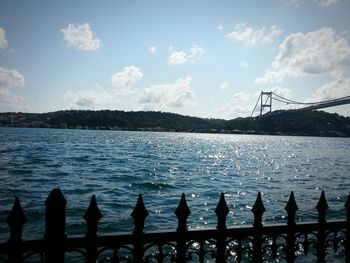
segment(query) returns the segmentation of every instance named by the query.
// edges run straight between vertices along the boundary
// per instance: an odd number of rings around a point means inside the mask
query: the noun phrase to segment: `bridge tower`
[[[264,108],[269,108],[269,112],[273,111],[272,110],[272,92],[264,92],[262,91],[260,95],[260,116],[262,115]],[[264,102],[264,97],[267,97],[265,101]]]

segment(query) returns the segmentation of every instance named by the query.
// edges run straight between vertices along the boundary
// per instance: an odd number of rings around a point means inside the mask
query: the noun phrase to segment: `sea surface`
[[[236,225],[250,224],[254,221],[251,210],[258,192],[261,192],[266,211],[263,217],[265,223],[286,222],[285,208],[290,192],[294,192],[299,209],[297,213],[297,221],[308,221],[317,219],[316,205],[323,189],[325,192],[329,207],[327,219],[345,219],[344,205],[350,190],[350,138],[293,137],[275,136],[143,132],[77,130],[12,128],[0,128],[0,241],[6,240],[9,235],[8,226],[4,222],[13,204],[15,196],[19,197],[28,220],[24,228],[24,239],[41,238],[44,232],[45,201],[52,188],[61,188],[67,201],[67,234],[84,234],[86,229],[85,221],[82,217],[89,204],[91,196],[95,193],[98,205],[103,215],[99,225],[100,233],[132,231],[133,221],[130,215],[136,203],[139,192],[143,195],[145,205],[149,212],[145,230],[176,230],[177,220],[174,212],[178,204],[182,193],[186,194],[187,202],[192,212],[188,220],[189,229],[216,228],[216,216],[214,212],[221,193],[223,191],[230,210],[227,220],[228,227]]]

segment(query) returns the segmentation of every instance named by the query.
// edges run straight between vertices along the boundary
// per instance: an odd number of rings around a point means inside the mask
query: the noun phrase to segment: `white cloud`
[[[143,78],[143,74],[139,68],[135,66],[125,66],[122,72],[118,72],[112,75],[111,80],[112,85],[117,87],[126,89],[131,87],[134,84],[139,81]]]
[[[275,83],[282,82],[285,77],[299,77],[308,74],[325,74],[334,77],[338,77],[342,75],[344,69],[350,65],[350,47],[346,39],[336,34],[335,30],[331,28],[320,28],[322,29],[304,34],[300,33],[290,34],[279,47],[279,52],[270,69],[266,70],[265,75],[254,80],[256,84],[265,83]]]
[[[63,32],[64,39],[66,43],[69,47],[73,47],[84,51],[93,51],[98,49],[102,47],[102,44],[100,39],[95,37],[94,36],[89,24],[90,23],[86,23],[82,25],[78,24],[70,24],[65,28],[61,29],[62,34]]]
[[[8,47],[8,43],[6,37],[6,33],[4,29],[0,27],[0,49],[4,49]]]
[[[170,55],[168,59],[168,64],[173,65],[177,65],[186,63],[188,61],[187,54],[183,51],[173,51]]]
[[[223,90],[227,90],[229,87],[228,83],[226,82],[224,82],[220,84],[220,89]]]
[[[155,54],[157,50],[156,47],[152,46],[148,48],[148,50],[151,54]]]
[[[9,69],[0,67],[0,112],[13,111],[29,111],[30,107],[22,96],[15,95],[11,89],[14,88],[21,87],[25,85],[25,79],[23,75],[15,69]]]
[[[246,23],[240,23],[235,26],[235,30],[228,34],[227,36],[230,40],[244,43],[248,45],[267,44],[273,43],[274,39],[275,38],[280,35],[283,31],[276,26],[274,25],[267,29],[264,27],[260,29],[256,29],[249,27],[248,27]]]
[[[249,94],[244,92],[238,92],[234,94],[233,95],[229,102],[223,103],[219,108],[215,109],[212,115],[216,117],[216,118],[229,119],[233,119],[237,117],[245,117],[250,116],[251,112],[251,103],[247,103],[248,100],[249,102],[252,98],[253,97]]]
[[[0,89],[0,112],[24,112],[29,111],[32,109],[31,108],[27,102],[24,97],[13,94],[9,89]]]
[[[170,108],[180,108],[192,104],[194,99],[194,95],[191,89],[192,78],[190,77],[178,79],[175,83],[167,84],[152,85],[144,90],[140,95],[138,102],[145,105],[148,109],[159,110],[167,110]]]
[[[191,47],[191,51],[189,55],[188,56],[189,60],[194,60],[198,58],[202,55],[204,54],[204,52],[203,48],[198,45],[194,45]]]
[[[285,97],[283,98],[287,98],[289,99],[291,94],[291,90],[287,88],[276,87],[271,90],[268,91],[271,91],[279,95],[280,96]]]
[[[15,69],[11,69],[0,67],[0,88],[8,88],[19,87],[24,86],[25,82],[25,79],[23,75]]]
[[[168,58],[168,64],[173,65],[177,65],[186,63],[190,61],[194,62],[196,60],[202,55],[204,54],[204,50],[201,46],[194,44],[191,48],[189,53],[187,53],[184,51],[172,51]]]
[[[329,100],[336,99],[347,96],[350,96],[350,78],[339,78],[341,79],[334,80],[330,82],[325,84],[316,90],[312,95],[306,102],[316,102]]]
[[[250,96],[250,95],[244,92],[237,92],[239,93],[235,93],[233,96],[233,101],[238,102],[244,102],[248,100],[249,100]]]
[[[70,91],[66,92],[63,97],[65,101],[69,104],[69,106],[73,108],[84,109],[98,109],[115,108],[116,104],[118,100],[116,95],[110,92],[108,92],[101,88],[98,89],[82,90],[76,92]]]

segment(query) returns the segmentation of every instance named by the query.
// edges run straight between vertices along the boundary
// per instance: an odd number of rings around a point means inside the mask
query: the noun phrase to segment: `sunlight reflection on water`
[[[0,128],[0,177],[2,183],[0,187],[0,231],[1,239],[6,239],[7,226],[3,223],[16,195],[20,197],[23,208],[27,214],[29,221],[25,228],[26,236],[42,236],[45,211],[44,202],[51,188],[58,187],[62,189],[67,200],[67,231],[71,234],[83,233],[86,229],[82,217],[92,194],[96,194],[98,204],[104,216],[101,221],[100,232],[130,231],[134,225],[130,214],[136,202],[138,193],[143,193],[146,207],[150,213],[146,221],[146,229],[176,229],[176,218],[173,213],[177,206],[182,192],[186,193],[187,201],[192,213],[188,221],[190,228],[216,227],[216,217],[214,212],[220,193],[224,192],[230,211],[227,221],[229,226],[252,223],[252,214],[250,210],[260,190],[266,209],[264,216],[265,222],[284,222],[286,214],[284,210],[290,191],[294,190],[299,209],[296,220],[312,220],[316,218],[315,208],[321,190],[325,190],[329,206],[328,217],[333,219],[345,217],[343,207],[350,188],[349,171],[350,139],[340,138],[293,137],[271,136],[169,133],[63,130],[31,129],[8,129]]]

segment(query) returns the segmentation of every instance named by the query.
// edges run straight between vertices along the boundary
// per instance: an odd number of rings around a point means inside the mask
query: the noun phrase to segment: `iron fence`
[[[134,228],[132,233],[127,233],[104,235],[98,235],[98,223],[102,216],[94,194],[83,217],[86,222],[87,229],[85,235],[71,236],[66,235],[66,200],[61,190],[57,188],[51,191],[46,201],[45,231],[43,239],[29,240],[22,240],[22,234],[23,226],[27,219],[21,207],[19,198],[16,197],[13,206],[6,220],[10,230],[10,236],[7,242],[0,244],[0,262],[31,262],[34,258],[41,262],[49,263],[64,262],[68,260],[66,254],[73,252],[81,255],[81,262],[204,262],[252,262],[256,263],[274,261],[295,262],[300,255],[314,254],[317,262],[326,262],[327,251],[331,250],[343,256],[345,262],[350,262],[350,194],[345,204],[347,216],[345,220],[338,220],[326,221],[326,212],[329,207],[323,191],[316,206],[318,213],[318,220],[314,222],[295,223],[295,218],[298,208],[292,191],[285,209],[287,214],[287,223],[264,225],[262,219],[265,208],[259,192],[252,210],[255,222],[251,225],[227,228],[226,220],[229,210],[223,192],[215,210],[217,218],[217,229],[193,230],[188,230],[187,219],[191,212],[187,204],[184,193],[175,212],[178,220],[177,231],[170,231],[144,232],[144,225],[148,212],[140,194],[131,215],[134,220]]]

